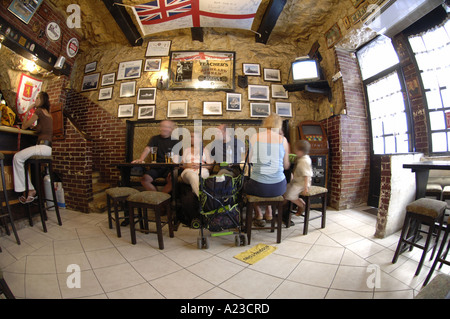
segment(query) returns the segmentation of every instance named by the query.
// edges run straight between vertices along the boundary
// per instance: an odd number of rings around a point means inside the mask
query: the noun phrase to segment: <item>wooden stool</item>
[[[3,194],[3,198],[5,202],[5,207],[0,199],[0,220],[4,221],[6,232],[9,237],[10,233],[8,223],[9,222],[13,231],[17,244],[21,244],[15,225],[11,210],[9,203],[7,192],[7,187],[5,179],[4,160],[4,154],[0,152],[0,157],[1,175]],[[1,248],[0,251],[1,253]]]
[[[171,206],[170,208],[171,197],[169,194],[160,192],[150,191],[145,191],[129,196],[127,200],[128,204],[130,227],[130,231],[132,244],[136,244],[136,230],[147,233],[150,233],[148,226],[149,218],[148,209],[154,209],[154,219],[149,221],[153,221],[156,223],[159,249],[164,249],[164,245],[162,231],[163,223],[168,224],[170,237],[174,238]],[[138,208],[139,211],[138,220],[143,222],[140,229],[136,229],[134,217],[135,217],[134,208]],[[167,222],[162,222],[161,218],[163,210],[165,210],[167,215]],[[143,213],[140,212],[142,208]]]
[[[284,200],[283,196],[273,197],[269,198],[265,197],[261,197],[250,195],[246,195],[247,199],[246,228],[248,243],[249,245],[251,241],[251,229],[270,229],[273,233],[275,229],[275,211],[277,211],[277,243],[281,243],[281,234],[282,220],[283,206]],[[273,215],[270,227],[252,227],[252,222],[253,216],[254,206],[272,206],[272,213]]]
[[[38,197],[38,201],[39,211],[44,232],[47,232],[47,229],[45,221],[46,219],[46,211],[54,206],[59,226],[60,224],[61,227],[62,223],[56,198],[56,192],[55,194],[54,184],[52,160],[52,156],[31,156],[25,163],[25,176],[26,194],[28,194],[28,170],[31,164],[35,164],[34,171],[36,194]],[[44,199],[45,195],[43,190],[41,186],[41,165],[48,165],[50,180],[51,184],[51,188],[53,199],[46,198],[45,200],[53,202],[53,206],[45,208],[44,204]],[[33,226],[32,217],[31,215],[30,204],[29,202],[28,207],[29,220],[30,226]]]
[[[15,297],[9,288],[6,282],[3,277],[3,273],[0,269],[0,295],[3,294],[4,294],[7,299],[15,299]]]
[[[107,200],[107,207],[108,217],[109,229],[113,229],[112,222],[114,219],[116,226],[117,237],[121,238],[120,223],[119,225],[120,219],[128,219],[127,212],[127,206],[126,201],[129,196],[140,192],[135,189],[127,187],[117,187],[115,188],[111,188],[106,190]],[[121,205],[124,212],[124,217],[119,217],[119,205]],[[114,208],[114,218],[112,215],[111,206],[115,207]]]
[[[443,223],[445,209],[447,205],[445,202],[433,199],[426,198],[422,198],[413,202],[406,207],[406,214],[404,223],[396,251],[393,258],[392,263],[396,263],[404,245],[410,245],[410,252],[415,247],[422,249],[423,253],[416,271],[415,276],[419,275],[427,253],[432,247],[433,250],[430,261],[433,258]],[[419,232],[428,233],[424,247],[416,243],[417,236]],[[430,247],[431,240],[436,227],[436,223],[440,224],[436,236],[436,241]],[[418,229],[421,224],[425,224],[429,226],[428,232],[426,232]]]
[[[317,186],[311,186],[307,195],[302,195],[298,196],[305,201],[305,212],[300,216],[304,217],[304,222],[303,235],[307,235],[308,231],[309,221],[319,218],[321,218],[321,229],[325,228],[326,222],[326,216],[327,198],[328,190],[325,188]],[[321,215],[311,218],[310,217],[311,200],[316,198],[321,198]],[[286,228],[289,228],[291,221],[291,212],[289,215]],[[292,210],[292,204],[291,202],[290,213]]]
[[[450,261],[447,261],[446,258],[448,254],[450,246],[450,239],[447,243],[448,237],[449,239],[450,225],[450,217],[447,222],[447,223],[444,235],[439,249],[435,259],[431,268],[423,285],[424,286],[426,286],[430,279],[436,267],[439,262],[441,263],[439,269],[441,269],[442,265],[445,264],[450,266]],[[445,249],[446,243],[448,247]]]

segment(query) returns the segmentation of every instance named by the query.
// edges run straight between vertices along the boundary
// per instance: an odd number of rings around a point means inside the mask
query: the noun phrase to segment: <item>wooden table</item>
[[[429,173],[430,170],[450,170],[450,161],[423,161],[421,162],[417,162],[403,165],[403,168],[411,169],[415,173],[416,185],[416,199],[425,197],[427,184],[428,183]]]

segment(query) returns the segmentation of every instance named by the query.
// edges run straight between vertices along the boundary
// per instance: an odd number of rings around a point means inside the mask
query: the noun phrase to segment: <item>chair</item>
[[[426,196],[434,196],[437,200],[441,200],[442,198],[443,193],[443,189],[441,185],[439,184],[427,184],[426,191]],[[449,193],[450,189],[446,192]]]
[[[282,223],[282,219],[283,207],[284,200],[283,196],[273,197],[269,198],[250,195],[246,195],[247,201],[246,229],[247,234],[248,244],[252,243],[251,242],[251,233],[252,229],[258,230],[263,229],[270,229],[273,233],[275,229],[275,211],[277,211],[277,243],[281,242]],[[271,223],[271,227],[252,227],[253,212],[255,206],[272,206],[273,217]]]
[[[307,195],[302,195],[298,196],[305,201],[305,212],[301,215],[304,219],[303,235],[308,235],[309,221],[319,218],[321,218],[321,228],[325,228],[326,224],[326,217],[327,199],[328,189],[322,187],[316,186],[311,186]],[[311,218],[310,217],[310,213],[311,205],[312,201],[317,198],[321,199],[321,215]],[[289,215],[286,227],[289,228],[291,223],[291,215],[289,212]],[[292,202],[290,210],[292,212]]]
[[[411,251],[415,247],[423,250],[421,258],[415,274],[415,276],[419,275],[427,253],[432,247],[433,250],[430,261],[433,258],[439,238],[444,218],[444,214],[446,206],[445,202],[433,199],[426,198],[422,198],[413,202],[406,207],[406,214],[403,226],[397,248],[393,258],[392,263],[396,263],[400,254],[403,250],[403,246],[409,245]],[[420,232],[427,234],[426,240],[423,246],[417,243],[417,239]],[[432,238],[436,229],[436,223],[439,224],[435,241],[432,245],[431,243]],[[425,224],[429,226],[429,228],[427,232],[420,229],[421,224]]]
[[[163,224],[168,224],[169,231],[169,235],[172,239],[174,237],[173,228],[173,224],[171,206],[171,196],[166,193],[150,191],[144,191],[131,195],[127,198],[129,215],[131,240],[132,244],[136,244],[136,230],[147,233],[149,233],[148,222],[153,220],[156,224],[159,248],[160,250],[164,249],[164,245],[162,231]],[[137,229],[135,225],[136,224],[134,211],[135,207],[139,209],[138,218],[141,228]],[[148,209],[154,210],[154,219],[149,219]],[[163,223],[162,218],[164,210],[167,216],[167,221]]]
[[[107,207],[108,217],[109,229],[113,229],[112,221],[115,221],[117,235],[120,239],[121,236],[120,223],[119,223],[121,219],[128,219],[127,204],[126,200],[129,196],[140,192],[135,189],[128,187],[116,187],[112,188],[106,190],[107,200]],[[119,206],[122,206],[122,210],[124,211],[124,217],[119,217]],[[114,217],[112,217],[112,206],[114,209]]]
[[[53,187],[54,183],[54,176],[51,156],[31,156],[25,163],[25,177],[26,193],[28,193],[28,172],[30,165],[34,165],[34,173],[35,181],[36,193],[38,197],[38,206],[44,233],[47,232],[47,229],[45,221],[47,219],[46,210],[53,208],[55,208],[58,224],[62,227],[62,223],[56,198],[55,188]],[[51,185],[52,199],[46,198],[45,200],[48,202],[53,202],[53,206],[45,208],[44,205],[44,199],[45,195],[41,183],[41,167],[47,165],[48,167]],[[29,221],[31,227],[33,224],[30,206],[29,202],[28,207]]]
[[[10,233],[8,223],[9,222],[13,231],[17,244],[20,245],[21,243],[17,232],[9,203],[7,192],[7,187],[5,179],[4,160],[4,154],[0,153],[1,178],[2,182],[3,195],[3,199],[5,202],[5,206],[0,199],[0,221],[4,221],[4,223],[7,235],[10,236]]]
[[[439,262],[441,263],[439,269],[441,268],[443,264],[449,265],[450,267],[450,261],[447,261],[446,258],[448,254],[450,246],[450,241],[449,239],[448,244],[447,241],[449,237],[450,227],[449,228],[450,222],[450,217],[447,222],[446,228],[444,234],[441,244],[435,259],[431,268],[423,285],[424,286],[426,286],[430,279],[436,267]],[[445,248],[446,243],[447,244],[447,246],[446,250]]]
[[[3,273],[0,269],[0,295],[3,294],[4,294],[7,299],[15,299],[15,297],[9,288],[4,278],[3,277]]]

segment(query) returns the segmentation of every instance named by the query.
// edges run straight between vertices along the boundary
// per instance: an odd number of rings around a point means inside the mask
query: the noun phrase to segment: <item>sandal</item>
[[[36,198],[37,200],[37,196],[33,197],[34,196],[28,196],[26,199],[24,196],[20,196],[22,197],[19,197],[19,202],[23,204],[27,204],[33,202]]]
[[[254,226],[259,227],[264,227],[266,225],[266,221],[265,223],[264,219],[254,219],[253,222]]]
[[[267,222],[271,222],[273,218],[272,216],[264,216],[264,220],[269,221]]]

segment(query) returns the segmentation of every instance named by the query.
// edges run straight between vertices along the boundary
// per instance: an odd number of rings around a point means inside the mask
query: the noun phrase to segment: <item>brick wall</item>
[[[335,51],[336,61],[342,73],[344,104],[346,115],[339,115],[322,121],[328,134],[330,150],[330,180],[329,184],[330,192],[330,206],[339,209],[345,209],[359,206],[367,203],[369,191],[370,171],[370,138],[362,83],[356,58],[351,53],[337,49]]]

